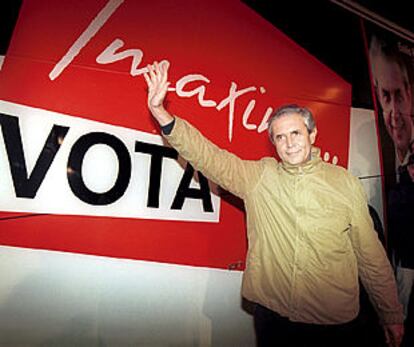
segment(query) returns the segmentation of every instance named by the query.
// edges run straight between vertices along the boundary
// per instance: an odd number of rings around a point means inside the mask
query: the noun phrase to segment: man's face
[[[410,87],[406,88],[404,84],[404,77],[400,67],[396,62],[390,61],[380,58],[378,62],[377,90],[378,98],[382,108],[384,120],[388,134],[389,134],[398,150],[407,151],[411,138],[411,130],[412,97]]]
[[[407,166],[407,169],[412,182],[414,182],[414,164],[411,164]]]
[[[304,163],[310,159],[311,147],[315,141],[316,135],[316,127],[310,135],[307,129],[302,116],[296,113],[287,114],[273,121],[271,125],[273,132],[273,143],[274,143],[278,154],[282,161],[294,165],[299,165]]]

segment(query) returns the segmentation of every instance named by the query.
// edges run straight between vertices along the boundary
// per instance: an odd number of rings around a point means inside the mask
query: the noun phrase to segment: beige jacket
[[[290,166],[268,157],[258,161],[242,160],[233,154],[219,148],[207,140],[194,127],[178,117],[170,135],[166,136],[170,144],[199,171],[216,183],[244,200],[247,216],[248,251],[246,267],[243,278],[242,295],[246,298],[262,305],[292,320],[306,323],[327,324],[343,323],[355,319],[359,310],[359,275],[381,319],[384,324],[402,323],[403,319],[401,307],[397,299],[396,288],[392,270],[383,248],[373,228],[364,191],[359,181],[344,169],[322,161],[316,148],[313,149],[313,159],[299,167]]]

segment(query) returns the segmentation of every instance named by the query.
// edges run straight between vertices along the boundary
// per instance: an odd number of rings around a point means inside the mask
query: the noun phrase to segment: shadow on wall
[[[71,319],[67,325],[63,329],[62,333],[45,341],[40,343],[37,347],[71,347],[75,346],[86,347],[92,346],[90,347],[103,347],[107,346],[100,337],[96,335],[94,324],[91,319],[86,316],[79,316]]]
[[[75,315],[66,320],[61,314],[73,300],[77,300],[76,293],[68,294],[63,285],[55,281],[51,282],[51,278],[39,272],[35,272],[26,277],[19,283],[13,287],[9,295],[0,306],[0,346],[57,346],[61,347],[68,346],[105,346],[90,315],[86,312]],[[44,341],[45,336],[52,336]]]
[[[241,298],[241,280],[242,276],[241,272],[223,271],[210,272],[208,278],[206,295],[203,307],[203,312],[211,320],[211,342],[210,346],[225,347],[229,346],[248,347],[255,346],[255,341],[254,326],[252,317],[253,309],[253,304]],[[220,289],[220,283],[226,282],[233,287],[224,292]],[[239,278],[235,281],[235,274]]]

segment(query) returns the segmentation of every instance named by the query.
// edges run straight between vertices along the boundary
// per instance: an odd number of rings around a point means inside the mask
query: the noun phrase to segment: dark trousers
[[[344,324],[326,325],[308,324],[288,321],[288,319],[258,304],[254,313],[254,320],[256,333],[257,347],[264,347],[331,347],[354,347],[360,345],[358,328],[358,324],[356,320]]]

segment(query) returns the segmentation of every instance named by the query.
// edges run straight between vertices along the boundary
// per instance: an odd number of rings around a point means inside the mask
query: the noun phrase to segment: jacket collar
[[[292,165],[283,161],[281,165],[284,170],[291,174],[297,175],[309,173],[313,172],[319,167],[322,162],[322,160],[320,156],[320,149],[316,147],[312,147],[311,150],[311,159],[303,164],[299,165]]]

